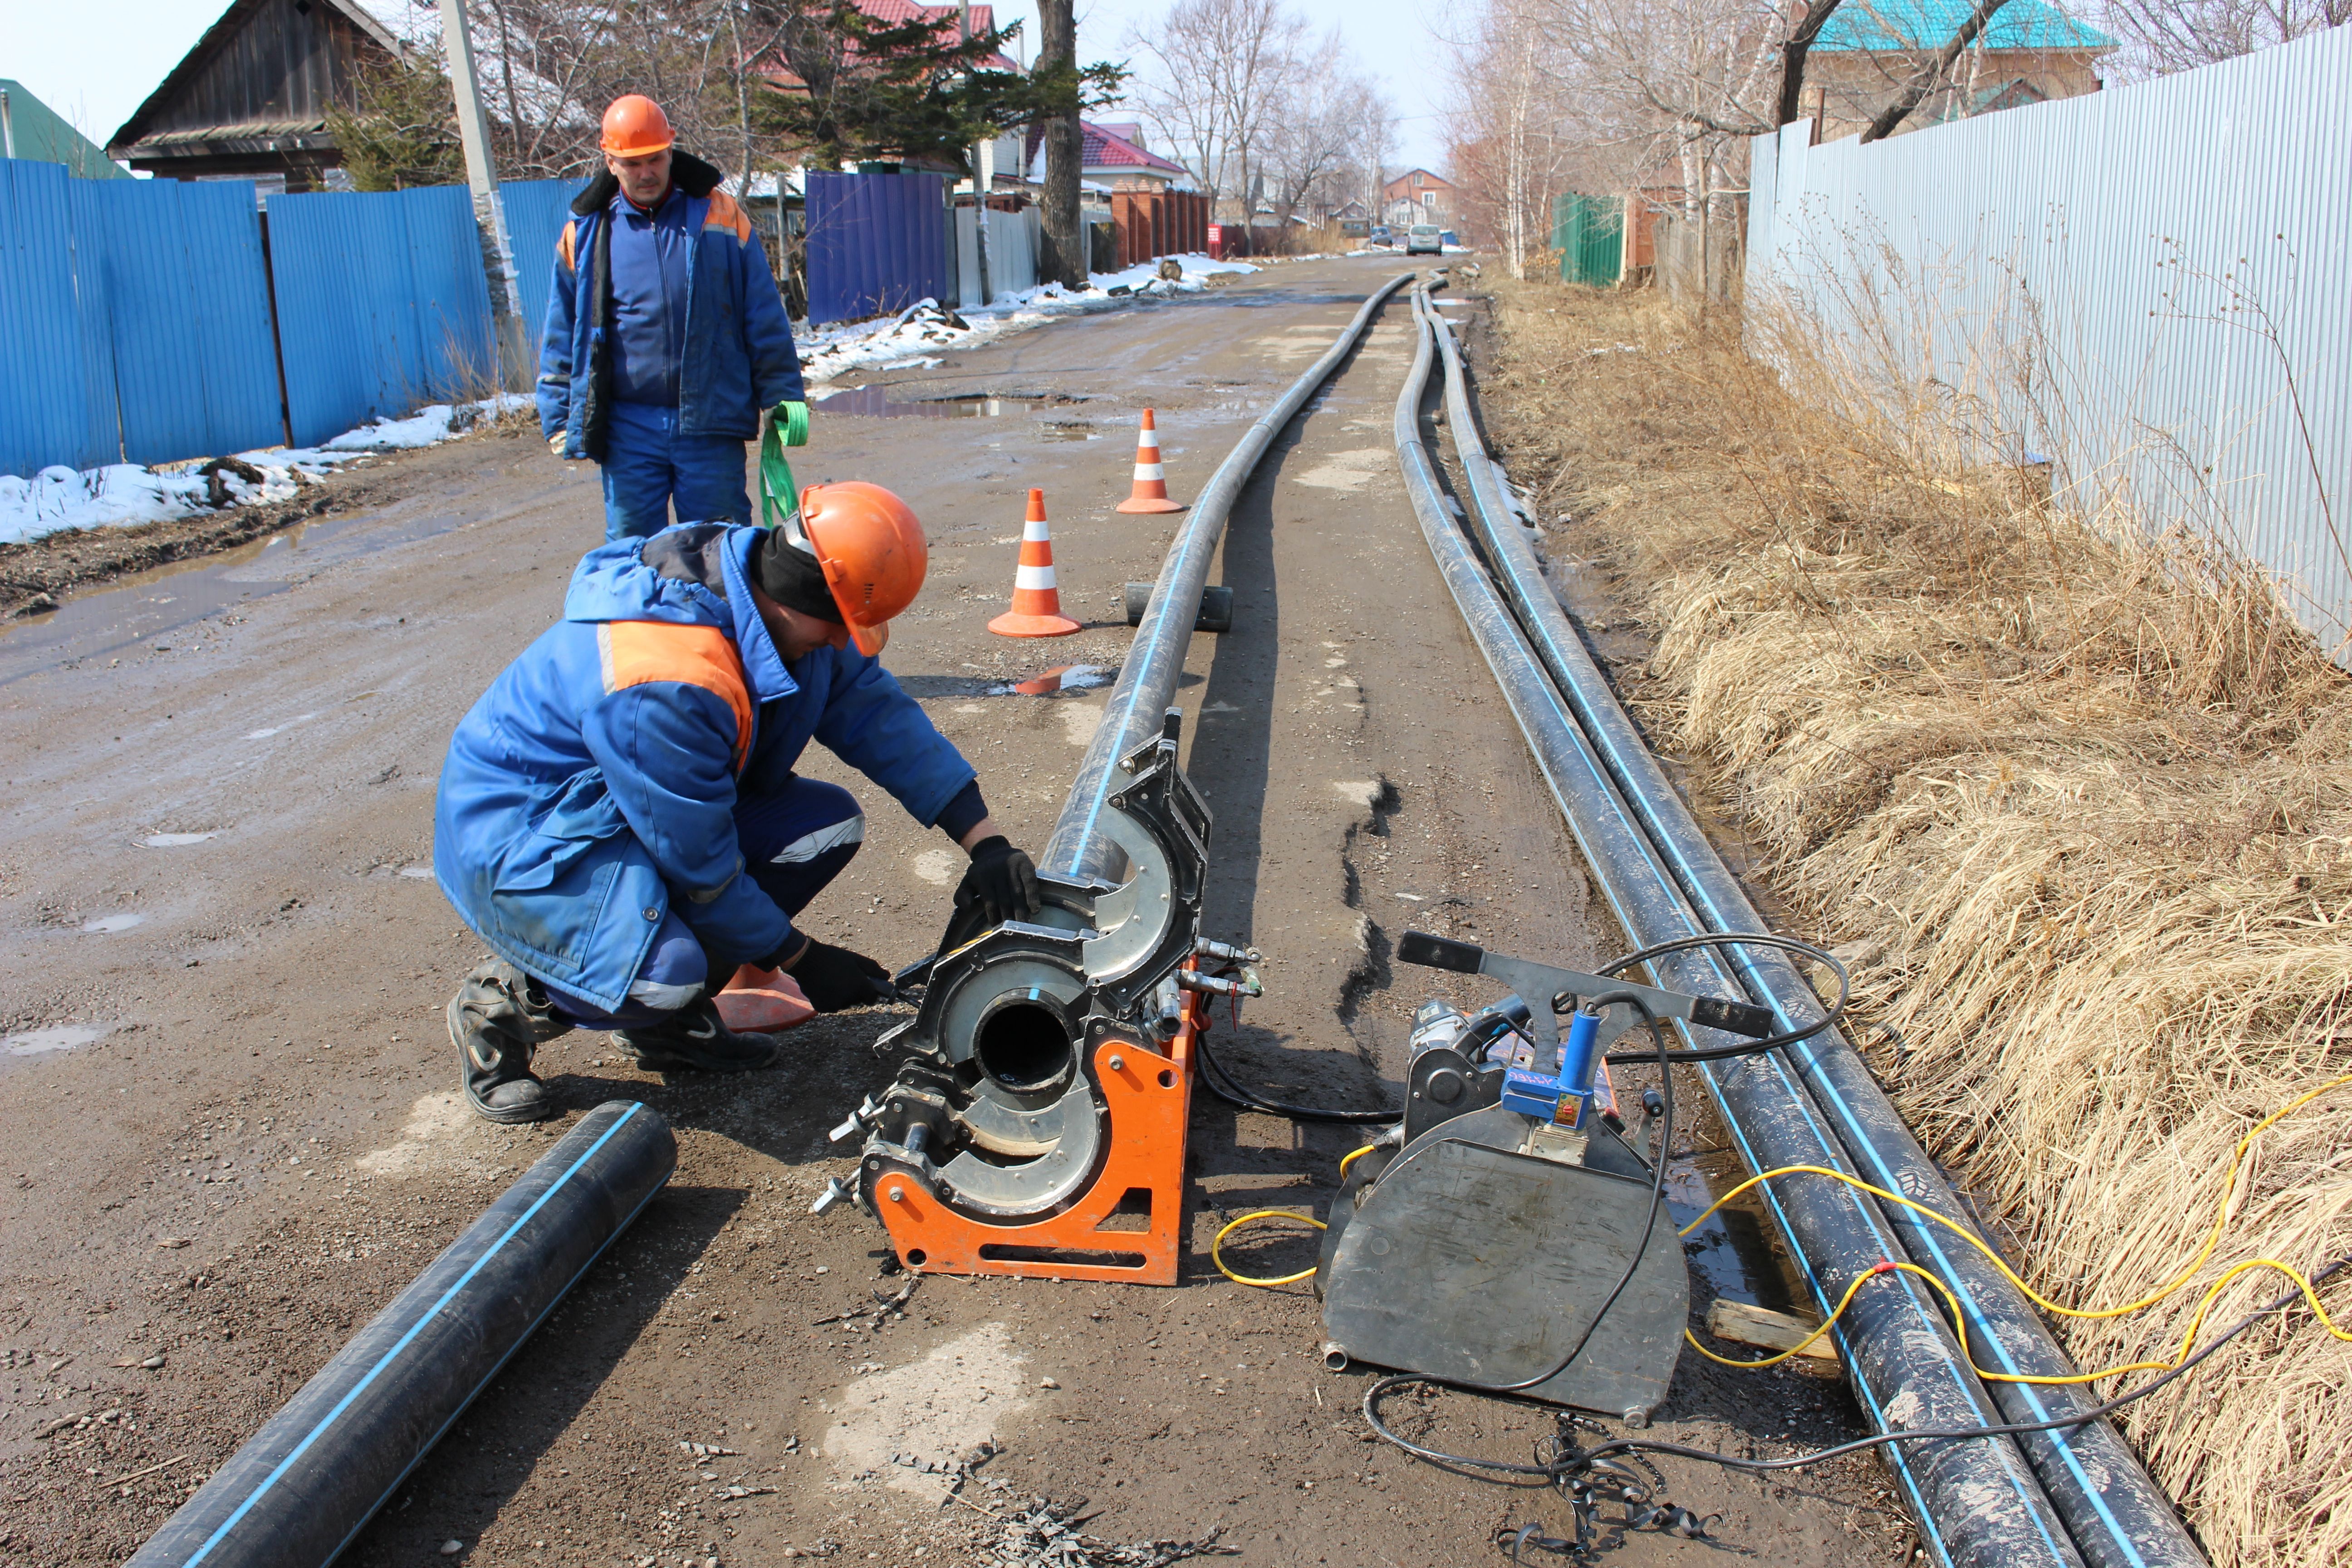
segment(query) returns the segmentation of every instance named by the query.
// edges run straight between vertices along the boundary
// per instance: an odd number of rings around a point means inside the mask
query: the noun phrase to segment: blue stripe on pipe
[[[1583,767],[1603,798],[1617,800],[1620,818],[1631,826],[1634,817],[1611,778],[1604,773],[1582,728],[1565,709],[1560,697],[1550,689],[1549,681],[1541,683],[1543,695],[1549,698],[1566,734],[1572,739],[1578,762]],[[1789,1081],[1785,1065],[1776,1057],[1770,1058],[1788,1095],[1823,1152],[1824,1162],[1833,1166],[1843,1164],[1829,1134],[1815,1117],[1800,1087]],[[2071,1548],[2060,1545],[2043,1526],[2039,1510],[2032,1505],[2039,1487],[2022,1485],[2009,1454],[2004,1452],[2000,1462],[2005,1476],[2028,1503],[2027,1510],[2053,1556],[2063,1560],[2071,1554]],[[1676,907],[1694,914],[1696,907],[1686,898],[1664,867],[1658,861],[1655,847],[1643,842],[1638,847],[1649,850],[1640,858],[1666,897],[1670,907]],[[1872,1235],[1885,1237],[1875,1207],[1865,1206],[1860,1194],[1842,1187],[1842,1194]],[[1905,1297],[1924,1323],[1932,1329],[1942,1324],[1907,1280],[1901,1286]],[[1891,1445],[1885,1451],[1904,1476],[1906,1488],[1916,1500],[1920,1495],[1904,1460],[1901,1445]],[[1620,919],[1629,931],[1635,929],[1630,918],[1630,911],[1620,906],[1604,879],[1601,886]],[[1703,962],[1727,984],[1733,982],[1711,950],[1701,950],[1707,953]],[[1974,1380],[1963,1380],[1958,1367],[1947,1363],[1947,1370],[1956,1387],[1968,1394]],[[1828,1302],[1809,1264],[1807,1269],[1808,1282],[1827,1316]],[[1776,1219],[1783,1224],[1784,1234],[1794,1235],[1787,1226],[1786,1216],[1777,1201],[1772,1200],[1767,1186],[1766,1200],[1772,1207]],[[1931,1535],[1937,1534],[1934,1521],[1922,1505],[1917,1517]],[[1873,1400],[1873,1415],[1882,1430],[1891,1430]],[[1949,1553],[1939,1538],[1936,1542],[1939,1557],[1949,1563]],[[1412,443],[1425,467],[1431,467],[1420,442]],[[1686,915],[1684,922],[1693,934],[1704,934]],[[1589,858],[1600,863],[1593,846],[1582,845]],[[1743,1152],[1750,1156],[1750,1169],[1763,1169],[1754,1160],[1743,1139]],[[1539,770],[1549,773],[1539,750],[1535,755]],[[1889,1256],[1899,1250],[1889,1237],[1885,1237]],[[1425,337],[1422,352],[1426,355],[1432,344]],[[1711,1090],[1716,1083],[1712,1069],[1707,1072]],[[1441,572],[1451,579],[1452,574],[1444,570],[1446,563],[1440,561]],[[1841,1343],[1845,1342],[1845,1336],[1842,1330],[1835,1331]],[[1573,833],[1576,826],[1571,813],[1569,821]],[[1726,1111],[1727,1124],[1738,1127]],[[1420,302],[1416,299],[1416,315],[1421,313]],[[1433,330],[1424,326],[1424,331],[1433,336]]]
[[[383,1355],[288,1455],[186,1562],[185,1568],[195,1568],[302,1455],[342,1414],[422,1330],[536,1214],[644,1106],[633,1101],[628,1109],[464,1272]]]
[[[1696,872],[1682,864],[1683,858],[1672,849],[1672,836],[1664,832],[1655,806],[1635,794],[1628,803],[1635,805],[1654,841],[1654,852],[1663,858],[1671,857],[1675,863],[1668,867],[1694,910],[1704,915],[1717,932],[1733,927],[1732,921]],[[1918,1230],[1980,1339],[1993,1345],[2004,1371],[2017,1374],[2021,1369],[1966,1289],[1959,1286],[1958,1273],[1933,1227],[1889,1218],[1897,1228]],[[2146,1561],[2106,1504],[2104,1494],[2084,1470],[2068,1434],[2055,1430],[2048,1435],[2111,1537],[2137,1568],[2146,1568]],[[1844,1121],[1881,1176],[1879,1184],[1890,1190],[1900,1190],[1900,1184],[1864,1131],[1857,1123],[1850,1104],[1819,1068],[1819,1061],[1809,1041],[1793,1042],[1804,1052],[1804,1060],[1841,1120]],[[1802,1025],[1781,1002],[1774,987],[1761,976],[1757,961],[1745,948],[1737,948],[1728,955],[1732,964],[1748,979],[1745,989],[1768,999],[1781,1018],[1783,1030],[1794,1030]],[[1554,650],[1552,658],[1563,666],[1570,662],[1559,654],[1553,626],[1534,616],[1538,625],[1520,626],[1525,635]],[[2050,1411],[2033,1384],[2017,1384],[2018,1389],[2037,1419],[2050,1419]],[[1528,587],[1514,560],[1498,559],[1495,564],[1528,599],[1536,596]],[[1794,1085],[1789,1085],[1785,1070],[1781,1072],[1782,1080],[1810,1123],[1812,1120]],[[1482,514],[1487,514],[1488,527],[1495,527],[1473,473],[1471,487]],[[1730,979],[1712,950],[1706,962],[1722,978]],[[1450,330],[1441,323],[1435,330],[1447,335],[1444,346],[1450,346]],[[1453,360],[1448,355],[1449,395],[1452,392]],[[1925,1308],[1924,1302],[1906,1284],[1906,1292]],[[1848,1194],[1859,1207],[1860,1194]],[[1711,1088],[1714,1081],[1711,1070],[1708,1074]]]
[[[586,1260],[562,1290],[556,1291],[537,1319],[517,1337],[513,1344],[425,1443],[422,1444],[409,1464],[366,1511],[326,1561],[333,1562],[368,1524],[468,1407],[566,1297],[641,1213],[668,1183],[667,1176],[655,1185],[628,1215],[623,1218],[592,1257]]]

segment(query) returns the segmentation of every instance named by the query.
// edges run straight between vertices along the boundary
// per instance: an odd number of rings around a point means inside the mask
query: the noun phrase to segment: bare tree
[[[1264,146],[1265,184],[1277,224],[1286,226],[1304,205],[1339,205],[1329,198],[1352,172],[1375,123],[1392,139],[1392,127],[1380,86],[1361,74],[1336,26],[1289,64],[1279,96],[1281,110],[1268,129]]]
[[[2124,47],[2117,64],[2125,79],[2138,79],[2219,62],[2352,21],[2352,0],[2106,0],[2102,19]]]
[[[1061,111],[1043,119],[1045,175],[1041,205],[1047,255],[1042,270],[1069,289],[1083,289],[1087,285],[1089,258],[1080,225],[1080,181],[1083,148],[1073,0],[1039,0],[1039,54],[1032,73],[1043,95],[1055,99]]]
[[[1133,93],[1139,106],[1213,197],[1239,201],[1239,217],[1246,226],[1260,178],[1264,151],[1292,92],[1307,25],[1283,0],[1175,0],[1154,26],[1131,40],[1145,57]]]

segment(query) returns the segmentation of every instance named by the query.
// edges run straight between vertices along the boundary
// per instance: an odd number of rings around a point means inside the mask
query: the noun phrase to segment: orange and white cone
[[[1041,489],[1031,489],[1010,611],[990,621],[987,628],[997,635],[1020,637],[1059,637],[1081,631],[1080,624],[1061,615],[1053,554]]]
[[[1169,500],[1152,408],[1142,410],[1139,447],[1133,475],[1131,497],[1115,509],[1121,513],[1139,514],[1178,512],[1183,506]]]

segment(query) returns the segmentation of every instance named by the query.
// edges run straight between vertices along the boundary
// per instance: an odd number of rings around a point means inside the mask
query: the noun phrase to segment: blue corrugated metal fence
[[[945,204],[948,176],[930,174],[810,174],[806,177],[808,319],[814,325],[896,311],[927,296],[944,300],[952,298],[949,267],[950,251]]]
[[[487,287],[469,192],[464,186],[438,186],[388,193],[325,193],[273,197],[270,205],[272,262],[289,421],[296,444],[311,445],[376,418],[404,416],[423,403],[485,394],[497,388]]]
[[[79,181],[51,162],[0,159],[0,473],[31,475],[47,467],[166,462],[273,446],[289,430],[296,445],[312,445],[379,417],[405,416],[423,403],[486,394],[497,384],[487,289],[468,189],[451,185],[382,194],[327,193],[272,196],[265,223],[248,182]],[[814,175],[811,206],[824,221],[812,241],[811,289],[825,321],[898,309],[927,294],[946,299],[951,287],[942,175]],[[535,356],[547,310],[554,247],[579,182],[510,182],[502,192],[530,342]]]
[[[152,463],[276,445],[282,436],[279,394],[270,326],[268,288],[253,186],[247,182],[192,183],[73,179],[68,184],[80,303],[90,349],[109,359],[124,461]]]
[[[85,342],[76,297],[66,168],[59,164],[26,160],[0,160],[0,472],[28,476],[52,464],[81,468],[117,460],[120,447],[113,429],[110,376],[103,388],[104,422],[93,417],[102,400],[92,395],[90,378],[103,362]]]
[[[564,223],[571,217],[570,203],[585,185],[585,181],[545,180],[505,183],[501,187],[510,245],[516,264],[523,319],[534,363],[543,331],[552,273],[554,248]]]

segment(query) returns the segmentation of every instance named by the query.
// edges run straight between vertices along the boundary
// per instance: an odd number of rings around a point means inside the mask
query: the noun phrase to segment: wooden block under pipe
[[[1775,1352],[1788,1350],[1801,1342],[1818,1326],[1818,1320],[1782,1313],[1719,1298],[1709,1306],[1706,1325],[1707,1332],[1716,1339]],[[1842,1368],[1831,1337],[1824,1335],[1783,1363],[1819,1375],[1842,1376]]]

